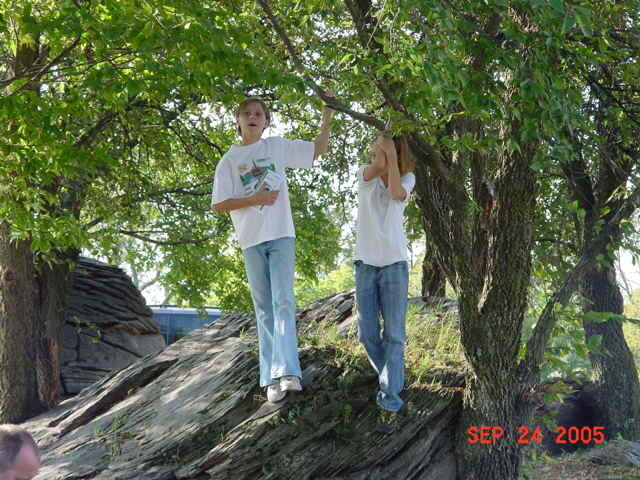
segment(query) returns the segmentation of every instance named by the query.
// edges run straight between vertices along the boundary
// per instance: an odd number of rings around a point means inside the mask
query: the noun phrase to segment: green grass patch
[[[406,321],[406,336],[405,365],[406,387],[418,386],[432,381],[433,373],[445,370],[463,370],[464,363],[457,318],[454,313],[438,311],[425,311],[411,304],[408,309]],[[332,349],[335,353],[329,361],[341,370],[344,377],[348,378],[351,373],[361,373],[364,368],[371,369],[364,348],[357,338],[357,324],[353,324],[345,331],[341,332],[337,325],[329,325],[322,321],[304,327],[300,335],[300,345]]]

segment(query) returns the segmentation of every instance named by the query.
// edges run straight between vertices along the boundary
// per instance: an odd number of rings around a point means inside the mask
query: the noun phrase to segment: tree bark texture
[[[66,299],[70,288],[71,280],[69,264],[61,258],[60,263],[42,264],[36,279],[37,283],[38,303],[37,302],[38,313],[43,330],[40,339],[36,368],[38,379],[39,394],[42,402],[48,407],[52,407],[58,403],[61,397],[61,365],[60,360],[63,331],[65,320]],[[77,258],[77,253],[71,254]]]
[[[446,281],[444,272],[439,263],[435,246],[430,241],[427,234],[425,254],[422,267],[422,280],[421,295],[424,297],[445,297],[445,287]]]
[[[597,404],[603,416],[606,438],[612,438],[619,434],[628,439],[636,440],[640,435],[640,390],[637,372],[632,354],[625,340],[621,322],[615,319],[610,319],[605,322],[583,321],[587,341],[598,335],[602,336],[600,351],[590,355],[592,364]],[[581,294],[589,302],[584,311],[605,312],[621,315],[623,311],[623,298],[616,280],[615,269],[605,266],[595,266],[585,274],[581,287]]]
[[[0,423],[19,422],[44,410],[44,406],[38,395],[38,379],[35,367],[37,361],[42,331],[37,310],[37,293],[34,278],[33,256],[28,241],[11,241],[9,227],[3,222],[0,226]]]
[[[471,367],[471,373],[467,379],[457,447],[459,478],[465,480],[482,480],[486,479],[517,480],[520,466],[520,456],[517,434],[518,426],[523,424],[533,415],[533,404],[526,401],[518,374],[518,353],[530,279],[533,232],[532,220],[535,206],[535,178],[529,167],[531,148],[523,148],[522,152],[502,156],[493,187],[493,183],[473,233],[474,252],[481,252],[481,258],[473,258],[477,265],[472,267],[466,275],[461,275],[460,309],[461,337],[466,357]],[[469,428],[484,426],[504,428],[504,436],[491,445],[469,444],[466,433]]]

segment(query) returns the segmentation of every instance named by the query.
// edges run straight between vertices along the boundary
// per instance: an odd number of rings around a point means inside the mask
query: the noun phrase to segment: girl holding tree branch
[[[301,370],[297,351],[296,306],[293,290],[295,259],[294,228],[284,168],[311,168],[316,157],[326,153],[333,110],[324,106],[319,133],[314,142],[273,137],[262,138],[262,134],[270,123],[270,111],[264,102],[257,98],[248,98],[238,105],[235,116],[242,142],[238,145],[233,145],[217,165],[213,188],[212,209],[216,212],[230,211],[237,239],[242,249],[256,317],[259,344],[260,386],[267,387],[267,397],[270,402],[277,402],[283,399],[288,391],[301,391]]]
[[[361,166],[358,172],[358,215],[355,253],[356,297],[358,312],[359,339],[363,343],[369,359],[379,378],[379,389],[376,400],[380,409],[377,426],[380,431],[389,432],[395,428],[397,413],[404,404],[399,395],[404,386],[405,319],[407,307],[408,283],[407,244],[403,223],[403,214],[410,194],[415,184],[412,161],[406,136],[390,138],[380,135],[373,145],[370,164]],[[381,331],[380,316],[383,324]]]

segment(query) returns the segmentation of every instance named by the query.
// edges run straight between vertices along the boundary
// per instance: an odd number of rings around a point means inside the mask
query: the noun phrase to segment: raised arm
[[[387,166],[387,159],[386,154],[384,150],[381,146],[378,139],[373,145],[372,159],[370,164],[365,168],[363,174],[363,178],[365,181],[369,181],[385,173]]]
[[[387,159],[388,187],[389,196],[394,200],[405,201],[407,194],[401,183],[400,173],[399,171],[397,151],[393,140],[389,138],[379,137],[380,146],[384,151]]]
[[[326,105],[323,107],[321,120],[319,128],[320,131],[315,140],[314,159],[326,153],[328,149],[328,142],[331,129],[331,120],[335,111]],[[327,91],[328,96],[333,97],[333,92]]]

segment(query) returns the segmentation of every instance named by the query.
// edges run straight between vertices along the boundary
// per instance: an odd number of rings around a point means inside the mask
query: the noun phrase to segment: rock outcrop
[[[120,371],[112,373],[50,411],[26,423],[43,450],[43,467],[36,480],[180,480],[336,479],[355,480],[374,479],[454,479],[456,467],[453,454],[456,418],[461,408],[461,377],[451,373],[405,390],[408,411],[400,418],[400,430],[389,436],[374,431],[376,379],[363,352],[347,355],[337,344],[322,341],[322,329],[330,330],[329,321],[343,323],[353,316],[347,305],[354,297],[344,293],[300,313],[299,328],[304,391],[278,404],[267,403],[263,390],[258,387],[258,359],[254,320],[246,314],[228,315]],[[353,330],[342,328],[346,336],[353,335]],[[323,315],[316,315],[318,307],[324,309]]]
[[[70,294],[67,299],[67,319],[64,329],[63,347],[61,353],[62,375],[62,385],[66,394],[75,394],[112,372],[124,368],[149,354],[156,353],[165,347],[165,342],[145,300],[127,275],[120,268],[82,257],[76,267]]]
[[[338,325],[338,329],[341,334],[346,334],[349,328],[357,326],[357,318],[355,306],[355,290],[351,290],[317,300],[311,303],[299,312],[299,320],[303,323],[307,323],[323,321]],[[455,318],[457,321],[457,301],[441,297],[413,297],[408,300],[409,305],[417,308],[423,312],[431,312],[436,314],[440,318],[445,315],[449,318]],[[447,315],[451,312],[455,313],[455,316]]]
[[[288,480],[418,480],[456,480],[456,463],[453,443],[462,406],[463,375],[457,371],[440,371],[409,387],[403,394],[408,406],[395,433],[387,435],[374,431],[376,379],[362,351],[349,350],[354,343],[353,291],[319,301],[300,311],[298,321],[304,392],[291,395],[279,404],[269,404],[258,384],[257,343],[253,318],[244,314],[227,315],[158,352],[105,377],[52,410],[25,423],[43,450],[43,466],[36,480]],[[591,465],[639,465],[639,444],[613,441],[586,453],[584,460]],[[429,302],[414,302],[425,309],[420,315],[429,315]],[[456,306],[438,303],[447,311]]]

